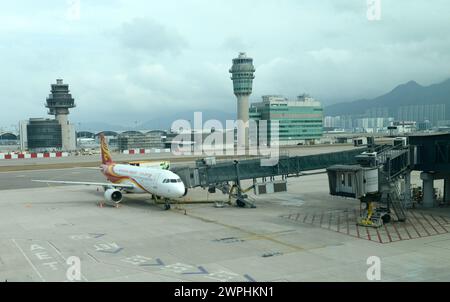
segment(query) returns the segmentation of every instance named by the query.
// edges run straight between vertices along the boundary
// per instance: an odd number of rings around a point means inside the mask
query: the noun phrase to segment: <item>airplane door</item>
[[[160,194],[159,190],[160,191],[161,191],[160,188],[162,186],[162,182],[164,178],[164,177],[163,173],[159,173],[158,175],[155,175],[154,179],[153,177],[152,189],[158,194]]]

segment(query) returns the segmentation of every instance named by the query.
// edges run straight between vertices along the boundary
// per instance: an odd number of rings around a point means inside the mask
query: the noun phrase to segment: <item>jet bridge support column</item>
[[[450,175],[446,175],[444,178],[444,202],[449,203],[450,203]]]
[[[434,179],[433,174],[425,172],[420,173],[420,177],[423,181],[423,206],[427,208],[430,208],[434,206]]]
[[[405,208],[411,208],[412,206],[411,187],[411,171],[408,170],[405,174],[405,188],[404,203]]]

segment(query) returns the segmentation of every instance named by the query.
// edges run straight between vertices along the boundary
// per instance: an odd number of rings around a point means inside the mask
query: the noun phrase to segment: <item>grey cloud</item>
[[[236,36],[230,36],[223,42],[222,47],[225,49],[231,50],[235,52],[243,51],[247,49],[248,47],[248,43],[241,38]]]
[[[141,50],[149,54],[169,53],[174,54],[179,54],[187,45],[187,41],[175,30],[161,24],[153,20],[144,18],[138,18],[124,24],[123,24],[119,32],[119,39],[125,47],[136,50]]]
[[[325,103],[374,97],[391,89],[398,84],[413,80],[425,85],[442,81],[450,76],[450,39],[447,33],[450,8],[446,0],[422,1],[383,0],[381,21],[369,22],[366,17],[366,0],[321,0],[267,0],[258,2],[247,0],[215,0],[213,6],[207,0],[135,0],[93,1],[81,0],[81,18],[76,22],[65,20],[66,1],[43,0],[33,5],[6,1],[0,13],[0,55],[3,72],[0,76],[0,105],[9,109],[0,111],[0,125],[10,125],[32,116],[47,116],[43,104],[54,79],[61,77],[69,84],[78,106],[71,111],[71,119],[74,123],[95,120],[134,124],[134,120],[145,121],[167,112],[188,111],[201,108],[234,111],[236,103],[228,70],[232,60],[239,51],[246,51],[254,60],[256,70],[252,100],[259,100],[261,95],[277,93],[292,97],[305,91]]]

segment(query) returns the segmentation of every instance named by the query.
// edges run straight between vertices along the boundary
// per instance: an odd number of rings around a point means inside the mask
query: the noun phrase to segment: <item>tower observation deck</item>
[[[232,60],[233,65],[229,71],[232,74],[231,79],[233,82],[234,95],[235,94],[237,98],[237,117],[238,121],[243,121],[244,129],[238,129],[238,136],[244,137],[245,146],[249,145],[248,144],[248,131],[249,109],[249,96],[252,92],[252,87],[254,76],[255,69],[253,65],[253,59],[246,56],[247,53],[241,52],[238,57]]]
[[[69,108],[73,108],[76,106],[74,100],[69,92],[69,84],[63,84],[63,79],[57,79],[57,83],[51,85],[51,93],[47,99],[46,107],[49,108],[48,114],[57,116],[56,117],[57,120],[59,115],[69,115]]]
[[[55,115],[55,119],[58,121],[61,126],[62,138],[62,150],[74,150],[76,146],[75,145],[75,130],[73,126],[68,122],[69,109],[76,107],[75,102],[70,93],[68,84],[64,84],[62,79],[57,79],[57,83],[51,85],[51,93],[46,100],[46,106],[48,109],[48,114]]]

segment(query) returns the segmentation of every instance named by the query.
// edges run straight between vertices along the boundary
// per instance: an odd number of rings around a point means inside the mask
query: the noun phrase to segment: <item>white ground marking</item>
[[[16,239],[11,239],[16,246],[20,251],[30,265],[43,282],[46,282],[42,275],[41,275],[37,269],[33,264],[31,261],[26,255],[22,249],[15,240]]]
[[[65,264],[67,261],[67,260],[57,248],[49,241],[48,242],[48,243],[56,252],[64,261]],[[81,276],[84,280],[84,281],[88,282],[88,280],[81,272]]]

